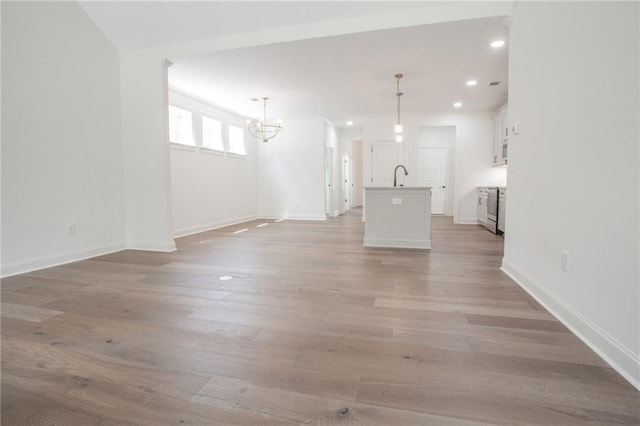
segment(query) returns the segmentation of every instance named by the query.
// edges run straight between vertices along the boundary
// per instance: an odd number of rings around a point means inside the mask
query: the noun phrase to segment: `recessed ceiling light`
[[[354,122],[353,124],[353,121],[347,121],[346,124],[348,126],[353,126]]]
[[[467,86],[473,86],[477,85],[477,81],[475,80],[468,80],[466,83]]]
[[[452,105],[456,108],[460,108],[462,105],[462,103],[460,102],[456,102]]]
[[[496,40],[492,42],[490,44],[492,48],[499,48],[504,46],[505,42],[504,40]]]

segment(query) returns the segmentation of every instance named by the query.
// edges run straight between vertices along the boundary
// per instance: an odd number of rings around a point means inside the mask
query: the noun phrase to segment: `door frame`
[[[343,159],[343,178],[342,199],[344,200],[343,204],[343,208],[345,212],[352,208],[353,190],[353,159],[349,154],[344,154]]]
[[[325,214],[328,216],[333,216],[334,214],[333,208],[334,180],[334,174],[335,174],[333,161],[334,151],[333,147],[329,146],[325,146]]]

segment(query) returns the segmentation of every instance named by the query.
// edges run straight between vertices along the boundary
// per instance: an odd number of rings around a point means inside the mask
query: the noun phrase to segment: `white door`
[[[401,163],[402,157],[402,145],[395,142],[373,142],[371,146],[371,186],[393,186],[394,176],[393,176],[395,167]],[[404,179],[405,177],[403,173],[398,173],[399,183],[406,185]]]
[[[331,216],[333,213],[333,207],[332,203],[333,197],[333,147],[325,147],[325,194],[326,214]]]
[[[446,204],[446,189],[447,167],[448,152],[447,148],[422,148],[418,150],[419,182],[419,186],[428,186],[432,187],[431,214],[445,214]]]
[[[343,174],[344,178],[343,187],[344,211],[351,209],[352,203],[352,191],[353,187],[352,178],[352,158],[348,155],[344,155],[344,167]]]

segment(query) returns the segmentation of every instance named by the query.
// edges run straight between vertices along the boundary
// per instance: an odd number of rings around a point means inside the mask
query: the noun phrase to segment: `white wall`
[[[571,3],[546,3],[520,2],[512,21],[510,43],[509,122],[520,122],[520,134],[510,136],[506,236],[503,268],[638,388],[640,383],[639,206],[639,65],[638,3],[579,2]],[[569,253],[568,271],[561,271],[561,252]]]
[[[455,126],[457,131],[455,153],[450,164],[454,169],[453,190],[453,214],[455,223],[470,224],[477,224],[477,186],[506,185],[506,171],[502,168],[491,167],[493,152],[493,124],[490,112],[478,112],[476,113],[457,113],[437,115],[429,114],[403,114],[402,119],[404,131],[404,163],[409,173],[407,181],[407,185],[417,185],[418,174],[417,149],[418,132],[420,128],[436,126]],[[363,129],[364,146],[363,151],[363,180],[365,187],[371,180],[371,145],[373,141],[393,140],[394,117],[369,117],[364,120]]]
[[[179,236],[255,219],[257,214],[257,145],[263,143],[245,132],[245,145],[247,154],[245,157],[199,148],[173,145],[170,152],[171,173],[172,211],[174,234]],[[170,104],[193,111],[195,123],[201,123],[200,117],[204,115],[221,120],[224,128],[228,123],[245,128],[245,118],[227,112],[196,98],[170,89],[169,96]]]
[[[93,256],[123,248],[125,244],[120,98],[119,55],[75,2],[35,3],[2,2],[2,275],[6,276]],[[75,224],[76,235],[67,235],[67,224]]]
[[[285,218],[303,220],[325,220],[325,178],[324,157],[325,153],[324,128],[324,119],[310,119],[306,120],[283,120],[284,130],[276,137],[267,143],[258,143],[258,216],[264,218]]]

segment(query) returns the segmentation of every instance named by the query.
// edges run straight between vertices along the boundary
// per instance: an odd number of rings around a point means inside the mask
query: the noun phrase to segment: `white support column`
[[[168,136],[168,68],[172,62],[158,60],[156,56],[137,52],[130,55],[123,55],[121,59],[121,74],[124,154],[125,160],[125,185],[127,232],[127,244],[129,248],[156,251],[175,251],[171,210],[170,164]]]

